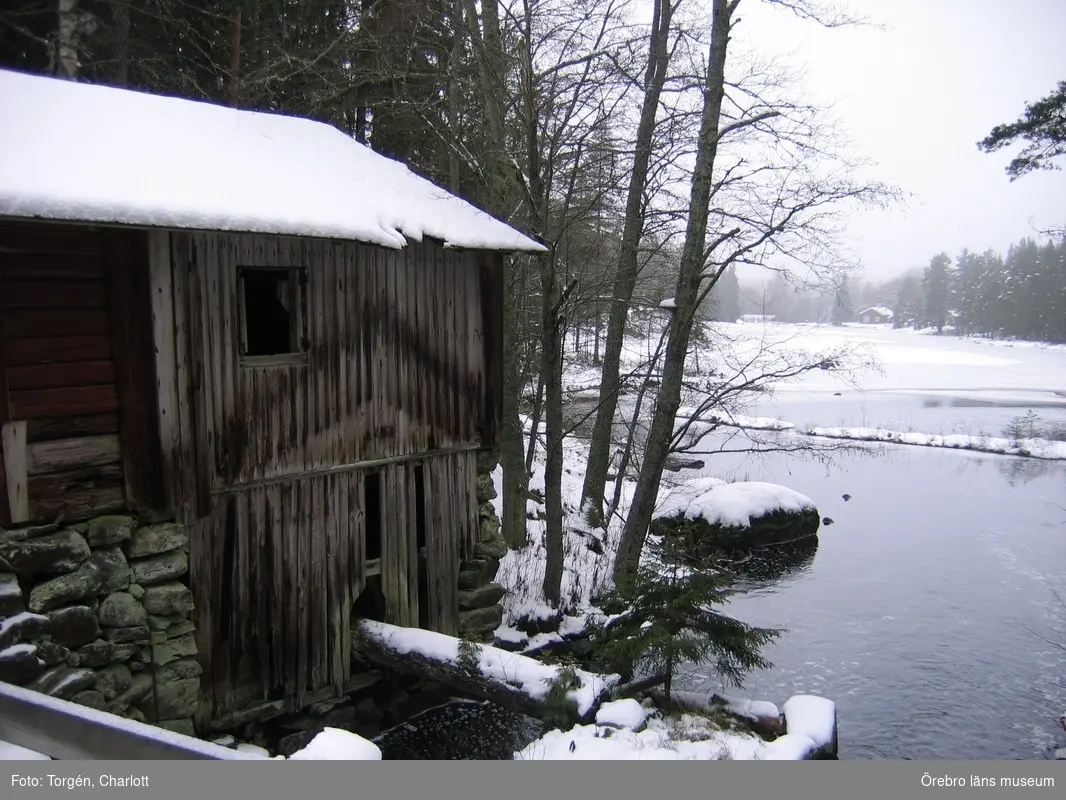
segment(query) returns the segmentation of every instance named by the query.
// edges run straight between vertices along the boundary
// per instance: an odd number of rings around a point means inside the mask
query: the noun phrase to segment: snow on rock
[[[670,309],[676,309],[677,307],[675,299],[671,297],[666,299],[659,303],[659,308]]]
[[[516,760],[613,760],[620,761],[657,760],[758,760],[766,756],[768,744],[758,737],[718,730],[706,718],[687,714],[679,718],[651,718],[644,729],[638,732],[593,725],[578,726],[568,731],[552,730],[514,754]]]
[[[661,518],[680,514],[690,519],[701,517],[709,523],[732,527],[748,527],[754,519],[776,511],[796,513],[815,509],[815,504],[810,498],[785,486],[763,482],[713,483],[716,479],[702,478],[672,490],[656,513]]]
[[[811,427],[804,430],[807,435],[828,438],[889,443],[955,449],[969,450],[997,454],[1030,457],[1051,460],[1066,460],[1066,443],[1041,439],[1014,439],[958,434],[938,435],[913,432],[904,432],[862,427]]]
[[[296,117],[239,110],[207,103],[0,70],[0,105],[5,111],[0,133],[0,151],[19,154],[0,169],[0,215],[196,229],[239,231],[351,239],[397,248],[429,236],[452,246],[506,250],[540,251],[545,248],[489,215],[411,172],[406,166],[374,152],[330,125]],[[77,120],[78,137],[68,136],[70,120]]]
[[[787,734],[767,743],[761,755],[761,760],[805,760],[815,753],[818,748],[814,741],[810,737],[799,734]]]
[[[649,713],[636,699],[626,698],[604,704],[597,712],[595,719],[597,725],[635,730],[641,727],[645,722]]]
[[[244,753],[254,758],[255,757],[266,759],[271,758],[269,751],[262,747],[249,743],[238,743],[234,748],[236,751]]]
[[[307,746],[290,756],[288,760],[381,760],[382,756],[380,748],[372,742],[354,733],[339,729],[327,727],[315,736]]]
[[[561,668],[545,664],[533,658],[487,645],[478,645],[479,671],[485,677],[511,686],[534,700],[545,698],[554,682],[560,677]],[[399,653],[417,653],[429,659],[458,664],[460,639],[428,630],[404,628],[375,621],[365,620],[360,623],[361,631],[366,635],[372,636],[388,648]],[[603,676],[577,669],[575,673],[580,685],[568,692],[568,696],[575,704],[580,715],[589,713],[599,698],[620,679],[617,675]]]
[[[783,707],[787,734],[801,735],[810,738],[818,749],[824,749],[834,747],[836,736],[836,707],[833,701],[815,695],[796,695],[787,700]]]
[[[753,700],[742,698],[737,698],[715,695],[716,699],[722,701],[726,710],[733,714],[750,719],[777,719],[782,715],[775,703],[767,701]]]
[[[18,761],[33,760],[52,760],[49,756],[20,746],[2,741],[0,741],[0,760],[14,760]]]

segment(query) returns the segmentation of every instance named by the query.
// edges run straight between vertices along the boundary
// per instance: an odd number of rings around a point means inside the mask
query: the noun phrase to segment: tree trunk
[[[635,139],[634,163],[628,191],[624,223],[604,349],[599,400],[590,446],[589,457],[582,492],[582,509],[590,506],[595,517],[602,517],[604,497],[611,450],[611,437],[620,387],[620,364],[622,347],[629,308],[639,271],[638,251],[644,228],[644,197],[647,181],[658,108],[669,65],[669,39],[671,22],[676,0],[655,0],[648,62],[641,115]]]
[[[230,60],[227,87],[227,102],[235,108],[239,106],[240,98],[241,45],[242,31],[242,10],[239,5],[232,10],[230,21]]]
[[[130,36],[130,0],[116,0],[114,8],[115,42],[115,59],[116,63],[113,83],[118,86],[127,86],[129,82]]]
[[[77,0],[59,0],[58,7],[57,56],[56,64],[57,76],[71,80],[76,80],[78,76],[79,64],[77,41],[78,16],[77,11]]]
[[[740,0],[713,0],[711,44],[695,166],[692,180],[688,219],[675,297],[676,309],[671,323],[662,378],[632,505],[627,516],[615,563],[615,579],[623,586],[638,562],[651,521],[679,407],[686,356],[698,300],[705,253],[709,206],[718,141],[718,132],[725,91],[725,66],[732,14]]]
[[[498,0],[482,0],[480,17],[474,0],[463,0],[468,31],[473,41],[478,67],[485,115],[486,139],[486,206],[497,217],[505,220],[509,217],[510,199],[515,193],[515,177],[507,152],[504,119],[505,64],[499,20]],[[515,279],[513,259],[512,270],[506,282],[503,319],[505,357],[503,373],[501,444],[501,465],[503,469],[502,514],[501,523],[502,535],[512,549],[522,548],[527,543],[526,520],[526,505],[528,497],[528,477],[524,467],[523,433],[519,415],[522,385],[520,356],[518,352],[521,291]]]
[[[542,414],[544,391],[544,376],[542,372],[538,376],[537,386],[532,409],[529,439],[527,445],[525,461],[525,468],[527,473],[531,473],[536,452],[539,427]]]
[[[491,670],[483,671],[473,664],[465,665],[447,657],[435,657],[422,652],[398,649],[392,642],[392,637],[405,629],[382,623],[367,623],[355,622],[352,628],[352,650],[354,655],[370,663],[403,673],[431,678],[445,685],[534,717],[539,717],[551,712],[540,691],[532,692],[523,687],[521,681],[511,682],[522,669],[541,671],[545,668],[541,662],[520,654],[507,652],[487,645],[476,645],[475,657],[487,651],[493,655],[494,663],[509,665],[504,675],[494,676]],[[601,703],[611,698],[614,684],[604,676],[596,676],[595,696],[590,709],[582,716],[576,704],[571,701],[573,721],[592,718]],[[445,642],[452,637],[443,637]]]

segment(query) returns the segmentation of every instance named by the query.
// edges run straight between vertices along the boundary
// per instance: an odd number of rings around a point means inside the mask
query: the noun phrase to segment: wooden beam
[[[3,424],[2,435],[7,495],[11,523],[16,524],[29,521],[28,473],[27,466],[26,421],[14,421]]]
[[[109,318],[117,381],[120,427],[126,498],[131,510],[146,517],[163,516],[169,511],[163,477],[158,411],[155,346],[153,341],[152,304],[149,269],[149,243],[147,232],[116,229],[103,231],[105,266],[110,304]]]
[[[149,277],[152,315],[152,332],[155,354],[155,368],[158,424],[162,461],[162,473],[166,504],[173,509],[181,493],[177,483],[180,473],[177,467],[178,451],[180,444],[180,422],[177,377],[173,280],[169,231],[152,230],[148,234]]]
[[[495,450],[499,449],[502,418],[504,344],[503,339],[503,310],[506,270],[502,254],[496,253],[485,253],[481,264],[480,274],[482,353],[484,361],[484,384],[482,406],[481,438],[483,447]]]
[[[121,460],[121,450],[118,435],[104,435],[54,440],[30,444],[27,448],[27,475],[32,476],[85,466],[93,466],[116,463]]]

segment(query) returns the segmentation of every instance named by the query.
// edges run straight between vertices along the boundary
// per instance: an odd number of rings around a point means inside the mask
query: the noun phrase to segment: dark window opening
[[[356,618],[381,622],[386,622],[386,603],[382,587],[381,575],[369,575],[366,579],[365,588],[353,605],[352,613]]]
[[[382,531],[381,486],[380,473],[374,472],[366,475],[364,479],[364,492],[365,526],[364,536],[365,542],[365,559],[369,561],[382,558]]]
[[[302,333],[302,270],[282,269],[245,269],[241,271],[241,298],[243,315],[243,331],[242,356],[269,356],[302,353],[305,349]]]
[[[424,468],[422,464],[417,464],[413,471],[415,504],[416,548],[418,607],[418,626],[426,630],[429,626],[429,591],[426,552],[427,537],[426,532],[426,515],[425,502],[426,498]]]

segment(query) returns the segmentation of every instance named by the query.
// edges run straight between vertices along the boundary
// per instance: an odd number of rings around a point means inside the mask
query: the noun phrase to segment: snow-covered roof
[[[426,236],[442,240],[449,246],[512,251],[543,251],[542,245],[410,171],[405,165],[376,153],[329,125],[301,118],[239,110],[213,104],[0,70],[0,216],[211,230],[221,230],[350,239],[396,248]]]
[[[886,316],[890,317],[894,316],[894,312],[888,308],[877,306],[867,308],[860,312],[862,314],[869,312],[875,313],[881,316]]]

